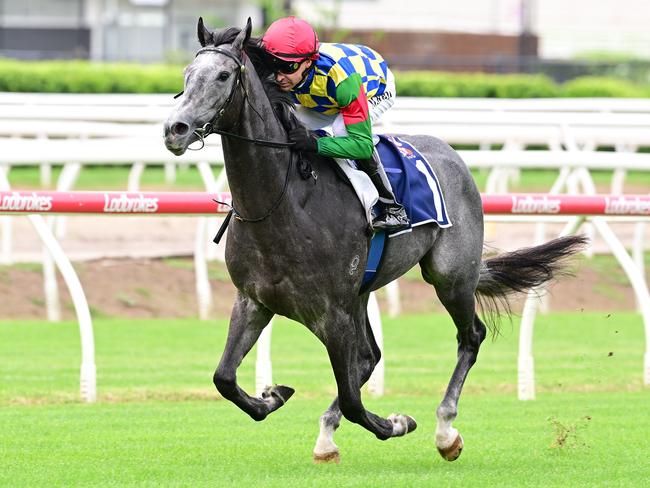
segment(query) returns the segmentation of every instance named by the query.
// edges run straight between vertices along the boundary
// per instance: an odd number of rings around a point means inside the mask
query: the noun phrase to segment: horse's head
[[[209,124],[223,126],[235,121],[239,112],[236,101],[241,87],[244,68],[243,53],[251,34],[251,21],[249,17],[246,27],[237,34],[231,44],[220,43],[221,36],[216,37],[214,32],[207,29],[201,17],[198,22],[198,38],[201,46],[193,62],[185,68],[183,98],[170,115],[164,125],[164,135],[166,148],[176,155],[182,155],[191,144],[199,139],[205,124]]]

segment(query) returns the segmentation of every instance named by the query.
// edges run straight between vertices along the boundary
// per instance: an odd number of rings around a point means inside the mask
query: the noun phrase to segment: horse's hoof
[[[313,460],[315,464],[323,464],[330,463],[340,464],[340,455],[338,450],[334,451],[322,453],[313,452]]]
[[[439,453],[445,460],[450,461],[455,461],[460,455],[463,449],[464,445],[462,435],[458,434],[455,440],[448,447],[444,448],[437,448]]]
[[[275,385],[274,388],[273,388],[283,401],[283,403],[286,403],[291,397],[295,392],[295,389],[292,388],[284,385]]]
[[[267,414],[272,412],[283,406],[291,397],[295,391],[293,388],[282,385],[275,385],[273,386],[267,386],[262,393],[261,398],[267,405],[269,410]]]
[[[393,432],[392,437],[403,436],[416,430],[417,424],[414,418],[407,415],[392,413],[388,418],[393,424]]]

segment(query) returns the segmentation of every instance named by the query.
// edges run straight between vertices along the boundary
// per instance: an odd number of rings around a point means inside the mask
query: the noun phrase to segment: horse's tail
[[[483,261],[480,273],[478,285],[475,293],[487,326],[493,334],[499,334],[499,316],[503,311],[510,317],[511,311],[508,299],[510,295],[517,293],[524,293],[550,281],[559,276],[569,274],[566,270],[566,259],[584,248],[589,240],[584,236],[568,236],[558,238],[537,246],[518,250],[500,255]]]

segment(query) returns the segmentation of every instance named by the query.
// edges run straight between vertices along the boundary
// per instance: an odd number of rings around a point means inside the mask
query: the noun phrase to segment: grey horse
[[[389,239],[382,266],[372,288],[359,293],[369,247],[368,222],[355,192],[335,173],[333,160],[310,155],[308,161],[291,150],[284,124],[290,99],[275,85],[258,40],[251,38],[250,18],[244,29],[209,30],[199,18],[198,37],[201,48],[185,72],[184,96],[164,124],[165,146],[177,156],[210,133],[221,133],[228,180],[232,193],[235,218],[231,221],[226,249],[226,266],[238,291],[232,312],[225,349],[213,379],[219,392],[258,422],[283,405],[295,391],[284,385],[269,386],[259,398],[252,397],[237,384],[236,370],[275,313],[304,324],[325,345],[336,379],[338,395],[320,418],[320,433],[313,453],[315,461],[339,461],[339,450],[332,438],[342,416],[364,427],[381,440],[404,435],[416,429],[416,422],[407,415],[393,414],[386,419],[365,409],[360,392],[381,357],[370,327],[366,309],[370,291],[378,289],[419,264],[424,280],[432,286],[457,327],[457,362],[442,402],[437,409],[436,447],[445,460],[456,460],[463,447],[462,437],[452,426],[463,384],[488,331],[476,312],[477,299],[483,298],[487,326],[498,327],[494,317],[512,292],[525,292],[550,280],[563,269],[562,260],[581,249],[586,241],[581,237],[565,237],[482,261],[483,239],[482,199],[467,167],[451,147],[432,136],[403,136],[425,155],[439,178],[453,226],[443,229],[431,224],[415,227],[412,232]]]

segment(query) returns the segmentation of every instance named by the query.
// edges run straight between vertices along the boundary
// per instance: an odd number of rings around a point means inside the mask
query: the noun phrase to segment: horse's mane
[[[263,88],[269,99],[273,108],[276,113],[280,110],[283,105],[293,109],[294,103],[290,94],[281,90],[275,80],[274,72],[270,69],[267,61],[268,55],[261,42],[261,38],[251,37],[243,48],[254,66],[256,72],[262,83]],[[230,27],[212,31],[212,40],[215,47],[224,44],[231,44],[242,29],[235,27]]]

